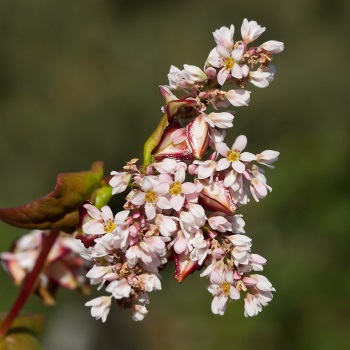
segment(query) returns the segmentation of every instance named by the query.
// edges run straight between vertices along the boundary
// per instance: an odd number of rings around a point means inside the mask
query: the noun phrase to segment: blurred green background
[[[348,80],[350,4],[348,0],[195,1],[53,0],[0,0],[0,208],[20,205],[51,192],[58,172],[86,170],[94,160],[105,160],[106,173],[120,169],[126,160],[141,155],[143,143],[158,122],[163,101],[157,85],[167,84],[167,74],[171,64],[181,67],[184,63],[202,66],[214,43],[211,32],[223,25],[235,24],[238,38],[243,18],[253,19],[267,28],[258,43],[273,39],[285,42],[285,52],[275,57],[278,73],[274,82],[266,89],[252,88],[251,107],[238,110],[231,139],[242,133],[247,134],[249,151],[258,152],[267,149],[280,150],[281,156],[276,169],[267,173],[268,183],[275,189],[263,202],[251,204],[239,211],[245,215],[247,235],[253,238],[253,251],[269,259],[264,273],[277,289],[274,301],[255,318],[244,318],[242,301],[230,303],[224,317],[212,315],[210,308],[211,296],[205,289],[207,282],[192,274],[182,286],[173,281],[171,266],[165,270],[162,292],[152,293],[148,317],[141,323],[132,323],[130,313],[113,308],[106,324],[93,320],[84,304],[90,297],[82,298],[73,292],[59,291],[57,307],[45,309],[34,296],[26,306],[25,310],[45,312],[47,320],[42,339],[48,350],[143,349],[300,349],[304,350],[348,349],[350,339],[349,186],[347,171],[349,143],[349,95]],[[0,311],[8,310],[18,292],[5,272],[0,270]],[[0,223],[0,251],[7,250],[12,242],[22,231]]]

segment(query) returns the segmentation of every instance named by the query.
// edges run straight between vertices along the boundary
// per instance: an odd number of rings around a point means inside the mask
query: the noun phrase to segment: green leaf
[[[11,333],[7,335],[2,339],[0,339],[0,350],[43,350],[43,348],[35,337],[29,333],[24,332],[20,332],[18,333]]]
[[[19,207],[0,209],[0,219],[12,226],[29,229],[51,230],[56,229],[69,233],[74,232],[79,222],[79,217],[78,210],[80,203],[86,200],[92,201],[96,192],[101,186],[101,182],[103,174],[103,162],[95,162],[90,171],[79,172],[75,173],[63,173],[58,175],[55,188],[51,193],[39,199]]]
[[[10,329],[6,335],[0,339],[0,350],[41,350],[43,349],[34,335],[38,334],[42,330],[44,322],[44,317],[39,314],[32,314],[30,315],[23,315],[16,318],[12,324]],[[0,325],[6,317],[6,314],[0,314]]]
[[[40,314],[30,314],[26,315],[22,315],[17,317],[16,318],[13,322],[10,328],[10,331],[16,329],[26,329],[32,333],[34,334],[38,334],[43,328],[44,324],[44,316]],[[0,314],[0,326],[6,316],[6,314]]]
[[[144,145],[143,156],[144,157],[143,162],[143,169],[145,170],[148,164],[152,163],[152,150],[157,146],[160,141],[165,130],[169,123],[168,122],[168,118],[166,114],[162,117],[162,118],[154,131],[150,137],[149,137]]]

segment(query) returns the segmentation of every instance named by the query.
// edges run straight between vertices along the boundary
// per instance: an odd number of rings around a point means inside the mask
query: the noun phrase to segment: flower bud
[[[193,156],[197,158],[197,159],[201,159],[207,150],[209,145],[210,137],[210,126],[205,120],[203,114],[187,125],[186,129],[187,137],[187,141],[192,151]]]
[[[229,189],[224,186],[224,177],[220,174],[216,174],[213,179],[213,182],[210,183],[209,179],[199,180],[200,184],[203,186],[202,190],[199,194],[199,202],[203,207],[204,209],[212,211],[218,211],[230,215],[232,215],[236,209],[236,205]]]
[[[188,146],[185,140],[175,145],[172,141],[172,134],[177,131],[181,129],[181,127],[178,121],[174,120],[171,124],[168,125],[163,134],[160,141],[157,146],[153,149],[152,154],[156,161],[160,161],[166,158],[171,158],[175,159],[184,160],[193,159],[192,151]]]
[[[173,255],[176,269],[175,270],[175,274],[174,276],[175,280],[181,283],[185,280],[187,276],[195,271],[201,267],[198,262],[199,261],[192,261],[189,256],[189,255],[182,254],[178,254],[173,251]]]

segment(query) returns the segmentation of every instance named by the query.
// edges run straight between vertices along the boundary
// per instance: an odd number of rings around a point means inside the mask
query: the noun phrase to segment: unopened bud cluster
[[[271,300],[274,289],[268,279],[259,273],[266,262],[265,258],[251,252],[251,239],[245,235],[243,216],[235,213],[237,208],[248,203],[253,198],[256,202],[262,199],[272,190],[266,180],[263,167],[272,168],[279,155],[277,151],[267,150],[257,153],[246,151],[247,137],[243,135],[237,136],[232,146],[225,144],[226,129],[233,127],[234,114],[221,109],[233,106],[247,106],[250,99],[250,92],[244,88],[250,83],[258,87],[266,87],[274,79],[275,69],[270,63],[274,55],[284,50],[283,42],[269,41],[257,46],[251,44],[266,30],[255,22],[244,19],[241,29],[241,40],[234,41],[234,26],[220,28],[213,33],[217,45],[209,54],[203,69],[187,64],[182,70],[172,66],[168,75],[169,85],[160,87],[160,91],[165,100],[162,110],[167,116],[167,124],[152,151],[152,161],[140,165],[137,159],[133,159],[120,171],[113,171],[109,184],[114,195],[125,193],[124,209],[114,214],[108,205],[99,209],[91,203],[84,203],[81,212],[81,229],[86,250],[82,257],[93,262],[93,266],[87,274],[92,284],[105,291],[104,295],[89,301],[86,305],[91,307],[92,316],[105,322],[113,301],[123,308],[131,308],[134,321],[142,320],[147,313],[150,292],[162,289],[160,273],[167,263],[173,260],[175,265],[175,277],[180,283],[191,273],[198,270],[201,276],[209,280],[208,291],[213,295],[212,312],[223,316],[228,302],[244,298],[245,316],[255,316]]]

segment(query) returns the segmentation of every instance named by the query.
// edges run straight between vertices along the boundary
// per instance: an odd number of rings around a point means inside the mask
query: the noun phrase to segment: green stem
[[[154,131],[148,139],[144,145],[143,154],[143,170],[145,171],[148,164],[152,163],[152,150],[157,146],[160,141],[162,136],[165,129],[168,125],[168,119],[166,113],[162,118]]]
[[[59,230],[52,230],[49,234],[45,239],[43,243],[42,249],[36,261],[35,265],[33,269],[29,274],[16,300],[6,318],[2,324],[0,330],[0,338],[5,335],[10,328],[13,322],[17,316],[23,306],[35,289],[38,278],[42,270],[43,270],[44,264],[49,253],[59,234]]]

